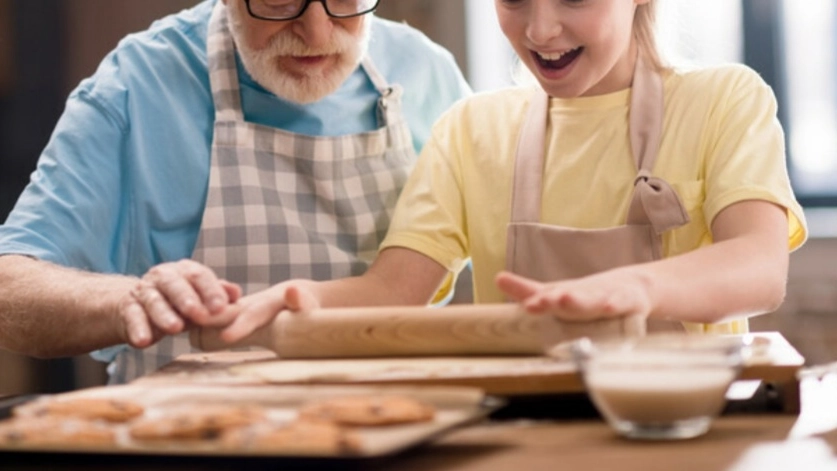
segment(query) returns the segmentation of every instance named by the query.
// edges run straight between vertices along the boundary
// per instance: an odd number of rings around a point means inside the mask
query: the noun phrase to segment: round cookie
[[[225,448],[232,450],[243,450],[266,451],[277,453],[309,455],[338,455],[355,454],[361,451],[361,441],[354,431],[345,429],[333,423],[327,422],[305,421],[296,421],[288,424],[278,425],[261,423],[248,427],[231,430],[225,433],[222,438],[222,443]]]
[[[162,417],[147,417],[130,424],[129,433],[132,438],[145,441],[176,439],[187,440],[209,440],[218,438],[227,430],[248,425],[265,420],[266,414],[262,408],[251,406],[241,406],[204,405],[193,407],[182,407],[166,412]]]
[[[430,421],[435,417],[435,409],[431,406],[415,399],[401,396],[351,396],[324,400],[308,404],[298,410],[299,418],[303,420],[312,420],[331,421],[341,425],[354,426],[376,426]]]
[[[106,423],[82,420],[73,418],[48,417],[20,417],[0,422],[0,444],[7,445],[38,446],[70,445],[75,446],[110,446],[116,444],[116,434],[114,429]]]
[[[12,414],[16,417],[49,417],[76,418],[90,420],[103,420],[118,423],[129,421],[143,414],[145,408],[134,402],[125,400],[101,398],[86,398],[64,399],[48,397],[15,407]]]

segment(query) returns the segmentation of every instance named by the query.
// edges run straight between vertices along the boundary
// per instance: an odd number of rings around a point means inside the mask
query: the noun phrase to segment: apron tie
[[[689,222],[689,218],[676,191],[665,180],[655,177],[646,169],[641,169],[634,182],[635,192],[629,209],[628,224],[650,224],[658,235],[669,230],[683,225]]]

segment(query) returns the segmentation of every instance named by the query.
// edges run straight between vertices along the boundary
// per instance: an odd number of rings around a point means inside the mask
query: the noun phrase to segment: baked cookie
[[[305,405],[298,410],[299,419],[306,420],[330,421],[341,425],[354,426],[377,426],[431,421],[435,415],[435,410],[432,406],[412,398],[400,396],[351,396],[324,400]]]
[[[296,421],[282,425],[275,425],[267,423],[260,423],[252,426],[230,430],[223,435],[221,441],[223,447],[230,450],[243,450],[264,451],[287,454],[314,455],[342,455],[355,454],[361,451],[361,441],[355,432],[329,422],[305,421]]]
[[[148,417],[140,419],[130,424],[129,433],[132,438],[143,441],[176,439],[185,440],[211,440],[219,437],[227,430],[252,424],[266,419],[266,413],[263,408],[252,406],[242,406],[204,405],[192,407],[184,407],[165,412],[161,417]]]
[[[110,446],[116,444],[116,434],[114,428],[106,423],[82,420],[74,418],[42,417],[19,417],[0,422],[0,444],[7,445],[38,446],[46,445],[50,446],[59,445],[88,446]]]
[[[51,417],[74,418],[90,420],[103,420],[118,423],[129,421],[143,414],[145,408],[134,402],[125,400],[101,398],[86,398],[64,399],[52,397],[46,397],[13,408],[13,417]]]

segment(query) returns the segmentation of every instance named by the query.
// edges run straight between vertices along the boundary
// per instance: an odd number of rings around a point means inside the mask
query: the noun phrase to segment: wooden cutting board
[[[488,394],[507,396],[541,394],[583,393],[584,387],[572,362],[544,356],[529,355],[515,356],[469,356],[327,359],[281,359],[268,350],[247,352],[217,352],[186,355],[155,373],[136,381],[144,383],[194,382],[236,384],[335,384],[437,385],[478,387]],[[770,383],[781,389],[789,412],[798,411],[798,384],[795,373],[804,365],[804,359],[790,343],[778,332],[759,332],[748,334],[756,348],[752,358],[743,369],[739,379],[755,379]]]

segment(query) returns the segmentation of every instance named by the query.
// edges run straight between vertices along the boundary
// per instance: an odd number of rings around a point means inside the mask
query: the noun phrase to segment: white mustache
[[[285,56],[304,57],[334,55],[339,55],[344,53],[350,49],[357,39],[348,33],[340,30],[335,30],[329,43],[323,46],[315,48],[310,47],[300,38],[290,31],[282,31],[272,38],[270,40],[268,44],[260,53],[265,54],[271,54],[277,56]]]

